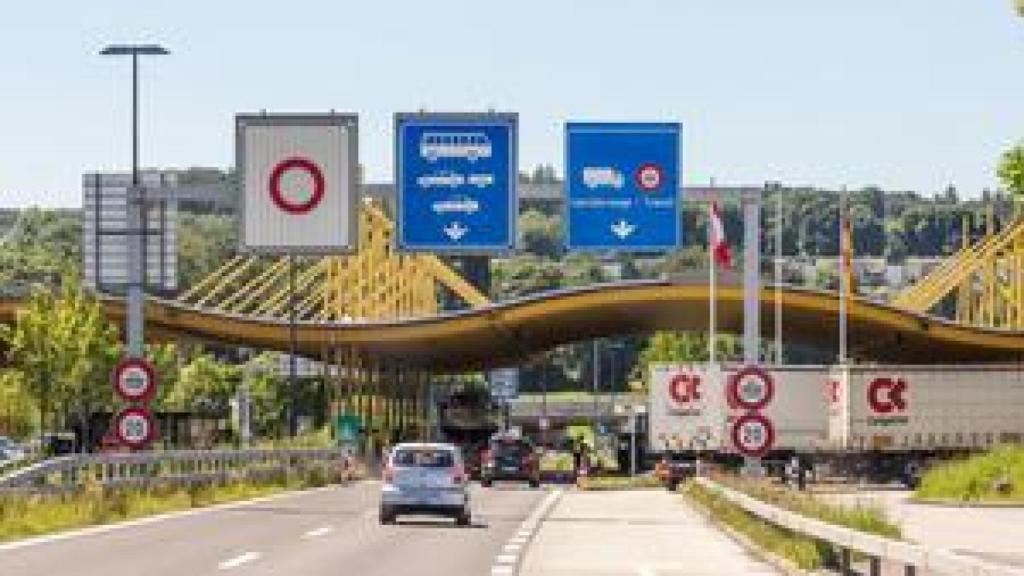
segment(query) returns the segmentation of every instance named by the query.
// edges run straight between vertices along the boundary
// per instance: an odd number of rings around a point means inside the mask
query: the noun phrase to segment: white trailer
[[[744,367],[734,364],[715,365],[676,363],[656,363],[651,366],[649,398],[649,450],[658,453],[668,450],[705,450],[725,454],[737,454],[732,437],[732,429],[735,421],[749,412],[729,391],[731,382]],[[764,366],[770,381],[770,397],[762,408],[756,410],[770,422],[773,438],[767,452],[774,455],[818,451],[825,447],[828,427],[826,395],[829,370],[824,366]]]
[[[845,451],[903,451],[966,450],[985,449],[1001,443],[1019,443],[1024,437],[1024,366],[1010,365],[987,366],[891,366],[834,368],[831,372],[828,439],[830,448]]]

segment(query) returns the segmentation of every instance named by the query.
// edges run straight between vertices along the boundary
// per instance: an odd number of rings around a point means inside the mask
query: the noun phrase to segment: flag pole
[[[848,267],[852,266],[852,262],[848,262],[848,257],[852,251],[852,247],[847,245],[850,241],[847,229],[848,225],[847,218],[847,194],[846,189],[844,185],[840,194],[839,208],[840,256],[839,260],[840,264],[839,325],[839,362],[841,366],[847,364],[848,352],[847,330],[848,298],[848,294],[850,290],[849,273]]]
[[[714,206],[712,203],[709,207],[709,225],[708,230],[709,240],[708,244],[709,270],[709,363],[714,364],[717,358],[717,345],[716,341],[717,323],[717,259],[714,253],[713,239],[711,238],[714,214],[713,215]]]

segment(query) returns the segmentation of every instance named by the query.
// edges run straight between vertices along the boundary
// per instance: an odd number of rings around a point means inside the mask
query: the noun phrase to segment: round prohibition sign
[[[774,394],[774,382],[770,374],[757,366],[748,366],[733,375],[729,383],[729,394],[734,399],[738,406],[746,410],[761,410],[769,404]]]
[[[319,166],[310,159],[302,157],[291,157],[278,162],[272,169],[269,181],[269,191],[272,200],[277,207],[290,214],[297,215],[307,214],[311,211],[322,201],[325,190],[325,179]],[[312,190],[308,198],[304,201],[297,201],[291,198],[282,189],[282,180],[285,174],[294,171],[305,172],[312,181]]]
[[[113,372],[113,384],[117,395],[127,402],[139,402],[144,403],[150,401],[156,392],[157,382],[153,366],[146,359],[136,358],[126,358],[117,364]]]
[[[134,449],[142,448],[155,439],[156,433],[155,421],[150,411],[143,408],[129,408],[120,412],[115,419],[114,428],[115,435],[122,444]]]
[[[752,457],[762,456],[772,448],[775,438],[774,428],[770,420],[758,413],[750,413],[742,416],[735,421],[731,433],[733,444],[738,451],[745,456]]]
[[[649,192],[656,190],[661,184],[664,178],[662,167],[652,163],[645,163],[638,168],[635,174],[635,180],[640,189]]]

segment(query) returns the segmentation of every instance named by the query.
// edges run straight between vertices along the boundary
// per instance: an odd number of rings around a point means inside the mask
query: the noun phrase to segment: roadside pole
[[[762,191],[744,194],[742,201],[744,228],[743,296],[744,329],[743,344],[744,362],[747,366],[760,364],[760,352],[759,347],[760,333],[760,209]],[[744,456],[744,474],[759,476],[763,474],[760,458]]]

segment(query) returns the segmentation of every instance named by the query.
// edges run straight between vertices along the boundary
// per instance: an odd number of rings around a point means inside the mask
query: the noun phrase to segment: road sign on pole
[[[566,128],[566,201],[569,216],[565,220],[567,245],[572,250],[659,252],[676,248],[682,239],[679,206],[681,171],[681,125],[677,123],[567,123]]]
[[[141,358],[126,358],[117,364],[113,373],[113,382],[116,393],[126,402],[143,403],[150,401],[156,392],[157,382],[155,371],[151,363]]]
[[[758,458],[768,452],[773,447],[775,434],[774,428],[770,420],[760,413],[749,413],[740,417],[734,422],[731,434],[735,448],[744,456],[750,458]],[[760,465],[755,461],[754,465]]]
[[[119,441],[124,445],[134,449],[143,449],[156,438],[156,424],[150,411],[144,408],[132,407],[121,411],[115,418],[114,425],[114,432]]]
[[[398,217],[398,246],[400,250],[485,254],[510,251],[514,248],[517,210],[517,115],[513,113],[460,114],[448,113],[400,114],[395,115],[395,153]]]
[[[737,406],[745,410],[752,411],[762,410],[769,404],[774,394],[774,382],[770,374],[758,366],[752,365],[743,368],[730,378],[728,392],[731,399],[735,402]]]
[[[253,252],[280,254],[305,253],[335,253],[353,250],[357,237],[358,200],[358,121],[354,114],[333,114],[317,115],[237,115],[236,120],[236,162],[242,185],[242,211],[240,241],[243,249]]]

